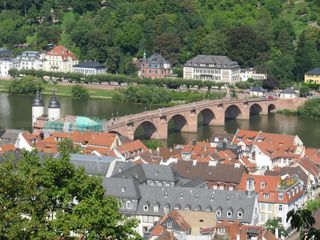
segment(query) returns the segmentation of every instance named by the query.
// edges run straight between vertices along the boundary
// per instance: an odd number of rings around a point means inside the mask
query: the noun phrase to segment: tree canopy
[[[40,50],[45,49],[48,44],[62,44],[77,54],[81,60],[95,60],[107,65],[109,71],[113,73],[132,73],[134,69],[130,64],[133,58],[141,58],[145,50],[149,56],[154,52],[158,52],[177,66],[181,66],[189,59],[199,54],[217,54],[226,55],[239,62],[242,67],[248,67],[255,66],[285,81],[302,79],[305,71],[319,65],[319,39],[320,7],[318,1],[250,0],[246,1],[230,0],[217,1],[199,0],[141,0],[137,1],[119,0],[100,1],[96,0],[58,0],[54,1],[34,0],[17,0],[13,1],[0,1],[0,45],[11,47],[17,44],[29,44],[31,49]],[[277,66],[288,60],[288,66],[282,69]],[[22,50],[16,49],[17,53]]]
[[[36,152],[24,152],[20,161],[13,161],[10,157],[5,161],[0,163],[0,239],[40,239],[140,239],[139,235],[134,231],[137,223],[134,219],[128,218],[119,213],[120,204],[114,197],[104,197],[105,191],[102,185],[100,178],[85,175],[84,169],[75,168],[70,162],[67,154],[63,154],[58,158],[46,157],[48,158],[40,158]]]

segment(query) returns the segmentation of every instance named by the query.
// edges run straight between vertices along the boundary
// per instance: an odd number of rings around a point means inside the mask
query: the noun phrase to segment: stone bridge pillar
[[[188,114],[186,117],[187,124],[184,124],[186,125],[182,127],[181,132],[197,132],[198,122],[198,118],[197,111],[194,109],[192,109]]]
[[[127,123],[126,135],[130,140],[134,140],[134,131],[135,133],[134,123],[132,122],[128,122],[130,123]]]
[[[225,109],[223,105],[224,104],[219,104],[218,106],[214,108],[215,118],[215,120],[214,125],[223,126],[225,123]]]
[[[259,113],[263,115],[268,115],[269,111],[268,109],[268,105],[266,104],[261,104],[262,111]]]
[[[239,106],[239,108],[241,112],[241,113],[237,118],[237,119],[248,120],[250,117],[250,107],[248,103],[246,102],[241,106]]]
[[[160,116],[156,125],[157,130],[157,134],[154,136],[151,137],[154,139],[159,139],[157,140],[167,139],[168,137],[168,125],[167,116]]]

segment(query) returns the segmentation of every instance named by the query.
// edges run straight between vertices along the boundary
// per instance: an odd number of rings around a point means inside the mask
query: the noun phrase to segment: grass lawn
[[[43,94],[47,95],[52,94],[54,88],[55,90],[57,95],[62,96],[71,96],[72,94],[71,95],[72,86],[58,85],[60,84],[54,85],[50,84],[46,84],[44,89]],[[95,88],[91,88],[85,85],[81,85],[88,89],[90,94],[90,98],[96,98],[111,99],[114,93],[114,91],[112,90],[108,90]],[[8,87],[10,83],[10,81],[6,80],[0,80],[0,92],[8,92]]]

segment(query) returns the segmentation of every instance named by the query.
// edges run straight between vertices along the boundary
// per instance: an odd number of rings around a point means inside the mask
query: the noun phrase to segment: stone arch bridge
[[[256,99],[234,100],[207,100],[181,105],[143,112],[136,114],[115,118],[108,120],[105,125],[105,131],[117,133],[133,139],[136,131],[138,127],[142,126],[145,138],[158,139],[167,139],[168,135],[168,124],[171,119],[173,121],[176,131],[187,132],[197,132],[199,115],[202,115],[202,123],[205,125],[224,125],[226,119],[249,119],[251,115],[258,114],[268,114],[273,111],[286,109],[295,110],[304,103],[305,99],[299,98],[294,99]]]

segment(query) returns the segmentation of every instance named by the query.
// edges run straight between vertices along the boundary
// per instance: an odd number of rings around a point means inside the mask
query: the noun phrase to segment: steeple
[[[49,121],[55,121],[59,119],[61,114],[60,104],[55,94],[55,92],[54,91],[49,102],[48,107],[48,117]]]
[[[44,102],[41,94],[38,89],[37,92],[33,100],[32,105],[32,126],[36,123],[37,119],[38,118],[44,114]]]
[[[60,108],[60,104],[55,94],[55,93],[54,91],[49,102],[48,107],[49,108]]]
[[[36,94],[33,100],[32,105],[33,107],[40,106],[44,107],[44,104],[42,96],[40,92],[39,91],[38,89],[36,93]]]
[[[143,59],[146,60],[146,51],[144,49]]]

